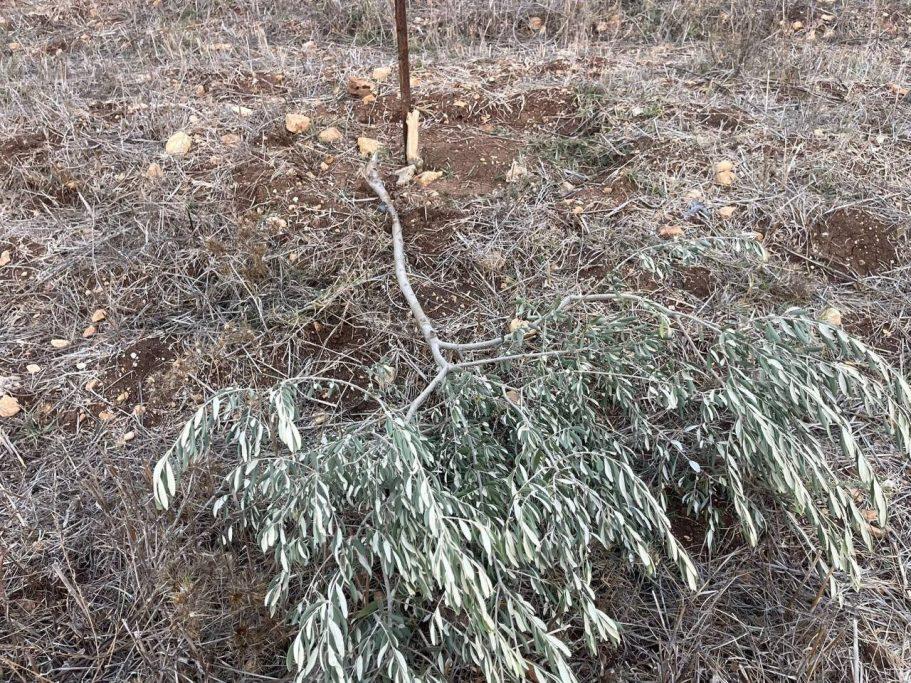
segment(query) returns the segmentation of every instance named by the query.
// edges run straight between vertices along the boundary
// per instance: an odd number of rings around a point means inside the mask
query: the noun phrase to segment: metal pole
[[[411,109],[410,74],[406,8],[406,0],[395,0],[395,17],[400,87],[402,124],[403,132],[403,149],[407,149],[408,131],[407,119]],[[408,163],[406,154],[405,162]]]

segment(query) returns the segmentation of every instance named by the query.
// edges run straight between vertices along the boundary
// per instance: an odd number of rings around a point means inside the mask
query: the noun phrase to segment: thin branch
[[[437,373],[409,406],[405,416],[408,421],[412,420],[420,408],[444,381],[450,372],[496,362],[564,354],[565,351],[554,352],[522,353],[454,364],[449,362],[442,354],[443,349],[464,352],[497,348],[507,342],[507,336],[502,336],[483,341],[466,343],[454,343],[441,341],[431,320],[424,310],[411,285],[400,217],[377,171],[377,155],[374,153],[365,170],[365,177],[370,187],[385,206],[392,222],[392,231],[395,273],[399,288],[406,300],[439,369]],[[720,333],[723,329],[700,318],[668,308],[658,303],[632,294],[606,293],[585,295],[574,294],[564,297],[556,307],[529,324],[525,329],[529,331],[539,329],[548,317],[575,303],[587,303],[622,300],[637,302],[651,308],[659,310],[669,316],[689,319]]]
[[[445,380],[449,372],[455,366],[442,367],[421,393],[410,405],[406,414],[406,420],[411,421],[419,409]]]
[[[394,254],[395,273],[399,287],[409,306],[430,349],[436,364],[442,369],[449,369],[450,363],[441,353],[441,344],[436,331],[430,319],[424,311],[411,285],[407,265],[402,228],[399,216],[385,187],[376,169],[377,158],[375,153],[366,168],[365,175],[368,184],[378,197],[385,205],[392,222],[392,231]]]

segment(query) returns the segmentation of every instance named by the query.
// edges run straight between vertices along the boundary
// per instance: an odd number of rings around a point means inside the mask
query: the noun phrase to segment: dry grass
[[[378,362],[395,366],[403,400],[430,366],[392,281],[383,215],[358,177],[357,135],[371,135],[398,149],[392,84],[381,85],[377,106],[347,98],[344,78],[394,61],[385,1],[290,3],[122,2],[8,3],[0,11],[0,245],[12,258],[1,270],[0,392],[17,396],[23,411],[0,422],[0,677],[4,680],[282,680],[286,630],[261,608],[270,562],[242,544],[221,547],[207,505],[223,474],[216,459],[193,471],[195,495],[174,515],[152,510],[149,468],[195,405],[217,387],[260,385],[307,370],[358,381]],[[592,290],[612,266],[655,239],[659,226],[682,225],[688,237],[761,231],[773,257],[761,272],[696,269],[656,284],[629,270],[630,287],[648,287],[677,307],[710,316],[796,306],[842,309],[846,325],[904,367],[911,351],[911,262],[907,257],[911,154],[908,52],[911,12],[901,3],[721,3],[448,0],[414,7],[416,98],[425,111],[424,156],[448,175],[428,189],[398,192],[420,295],[449,338],[479,338],[500,332],[520,301],[553,301],[567,291]],[[631,576],[605,557],[602,600],[628,628],[623,648],[577,664],[582,680],[907,680],[911,672],[908,571],[911,518],[908,466],[885,449],[876,463],[891,495],[891,529],[866,562],[866,583],[839,606],[813,582],[792,537],[775,526],[756,550],[731,539],[699,555],[707,586],[691,596],[668,576],[657,583]],[[346,133],[345,143],[332,147],[281,129],[287,111],[301,111]],[[186,158],[165,157],[164,140],[179,129],[196,140]],[[733,160],[738,178],[730,188],[713,183],[714,162]],[[372,409],[344,394],[326,409],[335,416]],[[517,184],[503,182],[514,158],[530,170]],[[108,312],[95,337],[81,336],[98,307]],[[699,551],[701,531],[681,518],[681,531]],[[543,18],[544,35],[527,29],[531,16]],[[163,178],[145,177],[152,162],[161,164]],[[72,340],[66,349],[52,349],[51,338]],[[718,216],[722,206],[736,207],[732,219]]]

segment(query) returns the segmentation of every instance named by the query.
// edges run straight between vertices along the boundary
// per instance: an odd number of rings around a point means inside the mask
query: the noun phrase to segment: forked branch
[[[433,323],[424,310],[410,282],[407,257],[405,250],[403,231],[399,215],[377,170],[377,157],[375,153],[365,169],[365,177],[370,187],[385,206],[392,223],[394,268],[399,289],[405,298],[438,367],[437,373],[407,409],[406,418],[411,421],[419,409],[439,387],[451,371],[504,360],[514,360],[541,355],[533,353],[521,353],[495,358],[452,364],[443,354],[444,349],[462,353],[495,349],[505,344],[510,337],[503,335],[483,341],[461,343],[447,342],[440,339]],[[524,330],[531,331],[540,329],[548,317],[574,304],[625,300],[644,304],[670,317],[690,319],[719,333],[721,328],[700,318],[666,308],[655,302],[632,294],[620,293],[603,293],[599,294],[573,294],[565,296],[553,310],[530,322]]]

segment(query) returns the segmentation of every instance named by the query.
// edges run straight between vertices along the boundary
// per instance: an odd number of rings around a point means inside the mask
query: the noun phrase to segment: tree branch
[[[375,153],[367,165],[364,175],[370,187],[385,206],[392,222],[392,231],[395,274],[399,288],[405,298],[438,367],[438,372],[410,405],[406,413],[406,420],[412,420],[419,409],[445,380],[450,372],[502,361],[557,355],[565,352],[521,353],[453,364],[443,356],[443,350],[466,352],[493,349],[503,345],[508,339],[506,335],[482,341],[463,343],[446,342],[439,339],[436,329],[420,303],[411,285],[400,217],[377,171],[377,156]],[[539,329],[548,317],[576,303],[588,303],[623,300],[637,302],[672,317],[690,319],[721,333],[721,328],[709,322],[682,312],[675,311],[655,302],[633,294],[615,293],[585,295],[575,294],[565,296],[554,309],[531,322],[525,329],[530,331]]]
[[[430,319],[424,311],[411,285],[408,273],[407,258],[405,252],[402,227],[399,216],[383,183],[376,169],[377,157],[375,153],[365,169],[365,177],[370,187],[384,204],[392,220],[392,232],[394,256],[395,273],[399,288],[406,300],[437,365],[442,369],[448,369],[450,365],[449,361],[441,354],[441,342]]]

